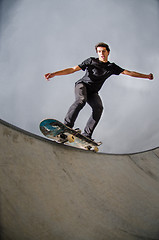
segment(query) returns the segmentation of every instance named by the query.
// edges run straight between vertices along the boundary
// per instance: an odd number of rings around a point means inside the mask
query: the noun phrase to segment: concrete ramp
[[[0,231],[2,240],[137,240],[159,240],[159,148],[153,150],[141,153],[128,155],[115,155],[94,153],[63,146],[32,134],[10,125],[4,121],[0,121]]]

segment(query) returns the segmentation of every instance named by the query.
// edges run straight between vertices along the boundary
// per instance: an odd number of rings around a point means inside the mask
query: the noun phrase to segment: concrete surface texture
[[[0,231],[2,240],[132,240],[136,239],[159,240],[159,148],[147,152],[125,155],[115,155],[96,153],[76,149],[58,144],[22,130],[10,125],[4,121],[0,121]]]

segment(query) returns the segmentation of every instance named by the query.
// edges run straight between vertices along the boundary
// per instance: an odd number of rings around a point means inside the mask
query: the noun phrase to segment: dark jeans
[[[84,135],[91,137],[93,132],[99,121],[103,111],[103,107],[101,99],[98,93],[91,93],[87,90],[86,86],[82,83],[80,83],[75,86],[75,101],[71,106],[68,111],[67,115],[66,115],[64,123],[70,127],[72,128],[74,125],[76,119],[80,111],[85,105],[87,103],[91,106],[92,110],[92,114],[89,119],[84,130]]]

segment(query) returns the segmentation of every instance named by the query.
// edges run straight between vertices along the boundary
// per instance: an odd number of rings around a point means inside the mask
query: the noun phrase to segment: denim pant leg
[[[98,93],[91,93],[93,94],[88,94],[88,98],[87,101],[90,106],[91,106],[92,110],[92,114],[89,119],[84,130],[84,135],[90,137],[90,139],[92,135],[94,130],[98,123],[101,117],[103,110],[103,106],[100,96],[99,97]]]
[[[64,124],[65,124],[70,127],[72,128],[74,126],[75,120],[76,120],[79,113],[81,109],[85,106],[87,99],[87,91],[86,86],[82,83],[80,83],[75,86],[75,101],[71,106],[68,111],[64,120]]]

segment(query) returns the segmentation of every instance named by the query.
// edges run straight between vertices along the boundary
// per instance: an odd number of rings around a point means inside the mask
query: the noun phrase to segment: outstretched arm
[[[128,75],[132,77],[142,78],[146,78],[150,80],[153,80],[153,74],[152,73],[148,74],[144,74],[132,71],[126,70],[125,70],[121,73],[127,75]]]
[[[50,80],[48,79],[52,78],[56,76],[63,75],[71,74],[77,71],[81,70],[81,69],[77,64],[77,66],[70,68],[64,69],[56,72],[50,73],[45,74],[44,77],[47,79],[45,80]]]

